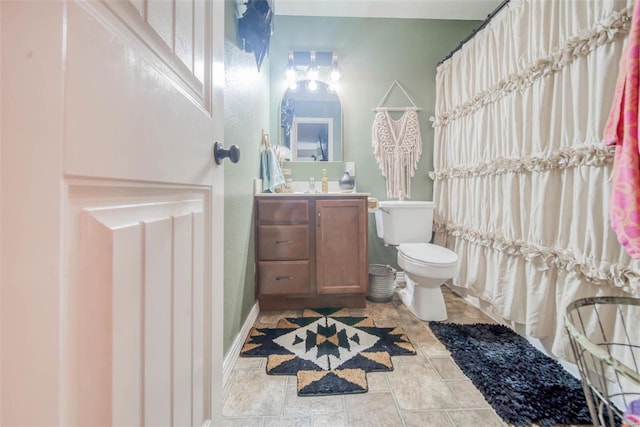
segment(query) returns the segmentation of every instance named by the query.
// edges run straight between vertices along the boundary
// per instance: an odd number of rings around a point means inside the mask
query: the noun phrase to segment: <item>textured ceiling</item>
[[[502,2],[498,0],[275,0],[274,9],[275,14],[280,15],[361,17],[394,18],[442,19],[482,20]]]

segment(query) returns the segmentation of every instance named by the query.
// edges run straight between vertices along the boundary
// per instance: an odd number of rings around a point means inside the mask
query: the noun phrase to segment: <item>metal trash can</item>
[[[394,285],[396,277],[396,270],[388,265],[374,264],[370,264],[368,268],[369,284],[369,291],[367,297],[370,300],[374,302],[387,302],[391,300],[394,292]]]

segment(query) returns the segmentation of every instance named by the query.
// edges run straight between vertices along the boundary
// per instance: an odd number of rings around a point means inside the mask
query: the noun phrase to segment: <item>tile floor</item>
[[[416,319],[395,296],[390,303],[373,303],[368,301],[365,309],[350,309],[351,315],[372,317],[377,326],[402,326],[417,350],[417,356],[396,356],[392,358],[394,371],[368,374],[369,392],[361,394],[315,397],[298,397],[296,393],[296,376],[270,376],[265,374],[265,358],[239,358],[225,389],[223,412],[225,427],[248,426],[254,427],[297,426],[303,427],[338,426],[424,427],[437,426],[505,426],[474,386],[460,371],[445,348],[432,334],[427,323]],[[460,323],[495,322],[447,288],[443,287],[450,322]],[[261,312],[256,322],[256,327],[275,327],[277,320],[283,317],[298,317],[302,311]]]

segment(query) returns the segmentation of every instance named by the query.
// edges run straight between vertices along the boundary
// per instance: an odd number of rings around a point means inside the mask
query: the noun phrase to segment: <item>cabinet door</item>
[[[366,199],[362,198],[355,199],[325,200],[317,200],[315,204],[316,210],[316,286],[318,294],[346,294],[367,293],[367,232]]]

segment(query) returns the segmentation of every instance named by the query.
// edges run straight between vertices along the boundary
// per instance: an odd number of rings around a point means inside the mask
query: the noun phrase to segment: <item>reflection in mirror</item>
[[[317,89],[312,92],[308,90],[308,81],[300,81],[296,90],[287,90],[281,102],[281,144],[291,150],[291,161],[342,161],[342,112],[339,98],[329,85],[323,82],[317,82]]]

